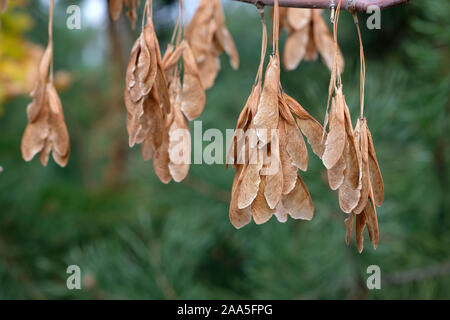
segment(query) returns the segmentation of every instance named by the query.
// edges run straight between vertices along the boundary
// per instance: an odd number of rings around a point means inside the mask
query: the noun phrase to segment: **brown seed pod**
[[[369,164],[370,177],[374,195],[374,201],[377,206],[381,206],[384,200],[384,187],[383,180],[380,169],[378,163],[374,146],[372,138],[370,131],[368,127],[366,127],[367,134],[368,138]]]
[[[257,137],[262,140],[263,145],[267,144],[272,130],[277,129],[279,116],[278,97],[278,93],[280,82],[280,68],[278,59],[276,56],[272,56],[266,70],[263,88],[255,117],[253,122],[256,129],[263,129],[267,131],[256,131],[262,133]]]
[[[284,15],[280,15],[281,25],[287,31],[288,35],[283,52],[283,65],[286,70],[292,70],[296,69],[302,60],[312,61],[316,60],[319,54],[321,55],[325,65],[332,70],[334,55],[334,44],[333,39],[324,20],[321,15],[322,9],[314,9],[284,8]],[[343,71],[344,65],[344,61],[339,50],[339,70]]]
[[[132,49],[126,77],[125,102],[127,109],[127,128],[130,139],[130,146],[137,144],[142,144],[142,153],[144,160],[153,159],[155,173],[163,183],[169,183],[172,179],[177,182],[182,181],[187,175],[190,167],[191,145],[191,138],[188,121],[197,118],[204,109],[206,99],[196,62],[189,43],[182,39],[183,23],[182,19],[183,2],[179,0],[179,14],[171,41],[163,57],[161,57],[159,43],[155,33],[151,16],[150,6],[147,1],[143,19],[146,23],[141,34]],[[181,70],[183,75],[181,82]]]
[[[56,163],[62,167],[66,166],[69,158],[70,150],[70,144],[69,137],[63,113],[62,105],[53,83],[53,71],[51,67],[53,60],[53,41],[52,32],[54,1],[50,1],[49,42],[40,63],[39,70],[39,76],[34,89],[31,95],[33,99],[27,108],[28,120],[28,124],[26,128],[22,139],[21,148],[22,155],[25,161],[31,161],[36,154],[40,152],[40,160],[43,166],[47,165],[50,153],[51,153]]]
[[[241,180],[240,181],[240,176],[244,165],[236,165],[236,172],[233,183],[231,200],[230,204],[229,217],[232,224],[235,228],[239,229],[249,223],[250,223],[252,215],[251,209],[250,205],[243,209],[239,209],[238,204],[238,198]]]
[[[185,38],[191,47],[199,72],[202,85],[204,89],[208,89],[213,86],[216,77],[220,68],[220,63],[218,56],[224,51],[229,55],[231,66],[236,70],[239,66],[239,56],[236,47],[229,31],[225,23],[225,18],[220,0],[201,0],[199,5],[190,23],[186,29]]]
[[[330,112],[329,130],[327,138],[325,145],[325,149],[322,160],[326,168],[330,169],[335,166],[337,162],[341,159],[344,149],[346,141],[345,118],[345,114],[343,101],[342,97],[343,97],[341,89],[339,88],[336,93],[336,95],[332,100]]]
[[[243,135],[235,132],[227,158],[236,168],[236,172],[232,192],[232,199],[230,205],[230,220],[235,227],[239,228],[250,222],[252,217],[256,224],[266,223],[274,214],[279,222],[286,222],[288,214],[295,219],[311,220],[314,210],[310,195],[302,179],[298,174],[298,169],[307,170],[308,156],[305,142],[293,114],[297,116],[297,120],[303,124],[309,140],[316,144],[312,147],[317,152],[322,154],[324,147],[319,145],[323,130],[320,124],[310,115],[292,98],[283,92],[280,82],[278,43],[276,39],[278,32],[278,1],[275,5],[274,26],[274,51],[265,72],[264,83],[262,83],[263,65],[266,49],[267,36],[264,18],[262,12],[263,38],[260,64],[254,86],[245,106],[239,117],[236,128],[244,131]],[[251,216],[248,212],[251,207]]]
[[[185,115],[189,120],[195,120],[202,112],[206,102],[206,98],[205,91],[202,85],[201,80],[195,59],[194,58],[192,51],[188,43],[184,42],[183,58],[184,66],[184,71],[182,95],[183,95],[181,109]]]
[[[293,219],[297,219],[310,220],[313,218],[314,210],[314,206],[312,200],[308,191],[304,183],[302,178],[298,175],[296,184],[293,190],[282,198],[282,205]]]
[[[334,54],[330,82],[328,103],[331,99],[331,107],[329,117],[329,130],[328,135],[323,135],[326,140],[326,146],[322,161],[328,169],[328,175],[330,186],[333,190],[339,189],[339,202],[341,210],[349,215],[345,220],[346,230],[346,242],[348,246],[353,230],[354,220],[356,215],[356,242],[359,253],[363,251],[363,232],[366,225],[367,225],[370,240],[376,250],[379,239],[379,232],[375,204],[382,204],[384,196],[384,187],[370,132],[367,126],[367,120],[363,117],[364,103],[364,87],[365,69],[361,35],[357,23],[357,28],[360,42],[361,62],[361,116],[357,121],[354,131],[352,127],[351,115],[342,92],[342,85],[340,75],[340,52],[337,45],[337,27],[339,18],[341,1],[340,0],[336,12],[333,33]],[[326,111],[325,126],[328,121],[328,110]],[[327,47],[331,45],[324,43]],[[324,42],[329,43],[329,39]]]

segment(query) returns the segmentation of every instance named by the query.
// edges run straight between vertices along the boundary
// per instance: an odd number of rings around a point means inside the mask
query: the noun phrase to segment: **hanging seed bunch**
[[[239,65],[239,56],[234,42],[225,22],[225,18],[220,0],[201,0],[199,6],[186,30],[185,37],[191,48],[198,66],[203,87],[207,89],[213,86],[216,77],[220,69],[220,64],[219,55],[225,51],[230,58],[230,64],[234,69],[238,69]]]
[[[128,10],[126,14],[129,20],[133,30],[134,30],[136,26],[137,16],[137,10],[139,7],[139,0],[109,0],[109,10],[111,18],[115,21],[117,21],[120,17],[122,13],[123,9],[124,6],[128,7]]]
[[[340,1],[336,13],[333,31],[334,35],[335,57],[332,69],[329,90],[329,103],[331,97],[331,107],[325,118],[325,128],[329,121],[328,134],[324,134],[325,148],[322,160],[327,170],[329,185],[332,190],[338,190],[340,209],[349,215],[345,222],[347,229],[346,242],[349,243],[353,228],[355,216],[356,214],[356,232],[357,246],[360,253],[363,249],[363,230],[366,224],[368,227],[370,239],[375,249],[377,247],[379,235],[375,204],[379,206],[383,202],[384,194],[384,187],[373,144],[366,120],[363,116],[364,76],[364,58],[361,44],[361,116],[353,130],[350,113],[343,94],[338,59],[337,32],[340,10]]]
[[[56,163],[62,167],[66,166],[69,158],[70,148],[70,144],[69,137],[63,114],[62,105],[53,83],[53,37],[52,35],[54,0],[51,0],[50,4],[49,23],[49,41],[39,66],[39,77],[36,83],[35,88],[31,94],[33,101],[27,106],[28,123],[23,136],[21,146],[22,155],[25,161],[29,161],[38,153],[40,153],[40,160],[43,166],[47,165],[50,153],[51,153]]]
[[[334,44],[333,39],[321,14],[323,10],[317,9],[282,8],[280,14],[280,21],[281,27],[285,29],[288,35],[283,52],[283,65],[286,70],[292,70],[296,69],[302,60],[311,61],[315,61],[320,54],[326,66],[332,70],[334,53]],[[344,60],[339,50],[338,61],[339,69],[343,72],[344,64]]]
[[[181,39],[183,23],[177,23],[172,40],[163,59],[161,58],[158,40],[155,33],[152,18],[151,1],[147,1],[144,13],[147,21],[133,47],[126,75],[125,103],[127,108],[127,126],[130,148],[137,144],[142,144],[142,153],[144,160],[153,159],[155,173],[163,183],[168,183],[173,179],[178,182],[185,178],[189,170],[191,147],[189,128],[187,120],[193,120],[199,116],[204,108],[206,97],[192,52],[187,42]],[[182,0],[179,4],[179,17],[182,16]],[[183,72],[183,83],[180,79],[181,68]]]
[[[249,223],[253,217],[254,223],[261,224],[267,222],[274,214],[280,222],[285,222],[289,214],[292,218],[309,220],[313,218],[314,207],[309,193],[301,177],[298,173],[298,168],[306,172],[308,161],[308,155],[303,136],[297,125],[298,124],[311,145],[314,152],[319,154],[323,153],[322,132],[322,126],[293,99],[283,92],[280,82],[280,68],[278,44],[278,1],[275,1],[273,51],[265,73],[264,84],[262,84],[262,73],[267,41],[267,35],[263,12],[261,11],[263,30],[263,34],[261,60],[255,83],[245,106],[239,117],[236,130],[228,156],[228,163],[232,163],[236,169],[232,190],[232,196],[229,213],[231,222],[236,228],[240,228]],[[294,117],[292,113],[297,117],[297,124]],[[239,136],[238,132],[244,133]]]

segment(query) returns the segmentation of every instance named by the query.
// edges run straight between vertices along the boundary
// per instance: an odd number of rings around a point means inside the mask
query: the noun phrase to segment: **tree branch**
[[[407,3],[411,0],[342,0],[341,9],[349,11],[366,11],[369,6],[375,5],[381,9],[385,9],[393,6],[401,4]],[[340,0],[279,0],[279,5],[282,7],[311,8],[318,9],[330,9],[333,5],[335,8]],[[233,0],[236,1],[243,2],[252,4],[257,5],[264,5],[273,6],[275,0]]]

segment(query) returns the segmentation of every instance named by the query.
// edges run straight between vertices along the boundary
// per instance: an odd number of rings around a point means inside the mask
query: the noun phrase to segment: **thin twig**
[[[354,12],[355,11],[367,11],[368,7],[375,5],[381,9],[385,9],[393,6],[401,4],[407,3],[411,0],[343,0],[341,9]],[[329,8],[337,5],[338,0],[279,0],[279,5],[282,7],[311,8],[318,9],[329,9]],[[256,5],[273,6],[275,0],[233,0],[236,1],[250,3]]]

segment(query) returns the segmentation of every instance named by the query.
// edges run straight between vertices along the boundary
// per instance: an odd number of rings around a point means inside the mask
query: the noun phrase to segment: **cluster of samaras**
[[[162,59],[150,11],[146,5],[147,10],[144,14],[147,21],[139,37],[133,46],[126,74],[126,86],[124,97],[127,110],[127,126],[130,148],[137,144],[142,144],[142,154],[145,161],[152,158],[155,172],[163,184],[172,181],[180,182],[188,175],[191,153],[191,140],[188,122],[197,118],[202,112],[206,103],[205,88],[211,86],[219,69],[210,65],[214,61],[213,65],[217,65],[218,55],[225,50],[230,53],[232,64],[237,67],[239,59],[232,39],[227,29],[220,1],[202,1],[186,32],[189,36],[182,40],[182,20],[177,22],[172,39]],[[182,0],[178,6],[182,16]],[[203,34],[206,28],[211,34]],[[181,71],[183,76],[181,81]]]
[[[335,89],[335,93],[331,103],[329,129],[325,144],[325,150],[321,158],[327,170],[329,185],[332,190],[338,190],[340,209],[349,215],[345,221],[347,229],[346,242],[349,243],[353,231],[354,221],[356,215],[356,235],[357,247],[361,253],[363,246],[363,229],[367,225],[370,239],[375,249],[378,244],[379,232],[375,205],[380,206],[384,199],[384,186],[371,135],[365,118],[358,118],[355,128],[353,129],[349,110],[340,86]]]
[[[294,70],[304,58],[307,62],[317,60],[319,52],[326,66],[331,69],[333,64],[334,56],[334,41],[322,16],[322,9],[280,8],[280,26],[286,30],[288,35],[283,52],[283,64],[286,70]],[[339,69],[343,71],[344,61],[340,52],[338,58]]]
[[[236,70],[239,66],[239,56],[236,47],[229,31],[225,23],[225,19],[220,0],[201,0],[195,14],[186,30],[185,37],[191,46],[199,71],[202,84],[206,90],[213,86],[216,77],[220,68],[220,61],[218,56],[225,51],[230,56],[230,64]]]
[[[236,228],[241,228],[253,220],[258,224],[266,223],[273,215],[281,222],[285,222],[288,215],[295,219],[312,220],[314,208],[310,195],[297,170],[307,171],[308,155],[303,136],[305,136],[313,151],[322,161],[327,170],[329,184],[332,190],[338,190],[340,207],[348,216],[345,222],[347,229],[346,242],[349,243],[356,215],[356,241],[359,252],[363,250],[363,229],[367,225],[370,239],[376,249],[379,235],[375,205],[381,206],[384,198],[383,182],[371,136],[366,120],[361,114],[354,129],[351,118],[342,90],[340,75],[343,62],[337,43],[337,21],[335,22],[334,39],[327,33],[330,38],[326,55],[324,59],[332,71],[330,86],[331,110],[327,112],[325,125],[329,121],[328,132],[297,102],[283,91],[280,81],[280,66],[277,37],[280,20],[287,23],[292,20],[297,23],[300,19],[294,19],[289,14],[290,8],[283,17],[279,15],[278,1],[275,1],[273,34],[274,42],[274,52],[266,69],[263,86],[261,74],[266,48],[266,31],[263,13],[263,40],[260,66],[254,86],[247,102],[237,122],[237,128],[227,160],[235,166],[236,172],[233,184],[229,214],[231,222]],[[305,22],[299,27],[290,22],[290,36],[297,32],[303,32],[314,39],[314,32],[321,29],[322,18],[311,10],[295,11]],[[317,47],[322,54],[320,40],[315,39],[315,46],[305,44],[305,48]],[[296,56],[295,67],[301,59]],[[286,58],[286,53],[284,59],[292,62],[291,57]],[[311,31],[309,26],[310,20],[313,25]],[[289,63],[288,68],[295,66]],[[302,57],[308,49],[304,49]]]
[[[273,215],[282,223],[289,218],[311,220],[314,213],[312,199],[298,171],[306,171],[308,166],[308,154],[304,137],[326,168],[330,189],[338,190],[340,209],[349,216],[345,221],[347,229],[346,242],[349,243],[356,219],[356,240],[359,252],[363,250],[363,231],[366,225],[371,241],[376,248],[379,236],[376,209],[384,201],[384,187],[371,135],[364,115],[364,86],[365,68],[361,36],[358,28],[361,56],[361,115],[354,128],[343,92],[340,74],[344,63],[337,41],[337,28],[341,1],[337,8],[332,38],[319,10],[286,8],[280,12],[278,0],[275,0],[273,19],[273,51],[263,77],[263,70],[267,46],[267,32],[263,11],[261,11],[263,31],[261,57],[256,79],[249,97],[240,115],[227,159],[236,168],[229,213],[231,223],[239,229],[253,220],[258,224],[266,223]],[[230,57],[230,63],[236,69],[239,64],[238,54],[226,24],[220,0],[202,0],[183,38],[183,1],[179,0],[177,24],[170,44],[162,57],[152,18],[151,0],[145,2],[142,31],[132,48],[127,70],[124,97],[127,113],[126,122],[130,147],[141,143],[143,159],[153,158],[154,171],[162,182],[181,181],[188,175],[191,153],[191,139],[188,124],[202,113],[206,102],[205,90],[213,85],[220,67],[218,56],[225,51]],[[33,100],[27,108],[28,122],[22,141],[22,156],[27,162],[39,153],[42,164],[47,165],[50,153],[60,166],[66,166],[69,157],[70,145],[60,100],[53,84],[53,51],[52,28],[54,0],[50,0],[49,43],[39,66],[39,77],[32,95]],[[324,127],[296,101],[283,91],[280,79],[280,63],[278,39],[280,25],[289,31],[283,58],[286,69],[294,69],[302,59],[313,60],[320,54],[331,72],[327,110]],[[129,7],[128,16],[134,26],[139,0],[110,0],[110,12],[113,19],[119,19],[124,4]],[[7,0],[0,0],[0,9],[6,9]]]
[[[51,28],[49,28],[49,42],[40,63],[38,78],[36,82],[35,88],[31,94],[33,101],[27,106],[28,123],[23,136],[21,146],[22,155],[25,161],[29,161],[39,152],[42,165],[46,166],[51,152],[56,163],[63,167],[67,164],[70,152],[70,143],[67,129],[64,118],[61,102],[53,83],[53,42]],[[53,1],[51,4],[51,13],[53,10]]]
[[[308,163],[308,155],[302,131],[317,154],[323,153],[323,145],[321,141],[322,126],[292,98],[283,92],[280,83],[280,66],[278,58],[275,54],[271,58],[266,71],[264,85],[261,92],[260,81],[255,85],[245,106],[238,120],[236,133],[243,129],[244,135],[235,134],[229,156],[229,162],[234,164],[236,171],[232,189],[232,198],[230,206],[230,221],[236,228],[240,228],[250,222],[252,218],[258,224],[266,223],[274,214],[280,222],[286,222],[288,214],[295,219],[313,219],[314,207],[309,193],[301,177],[298,173],[298,169],[306,172]]]

